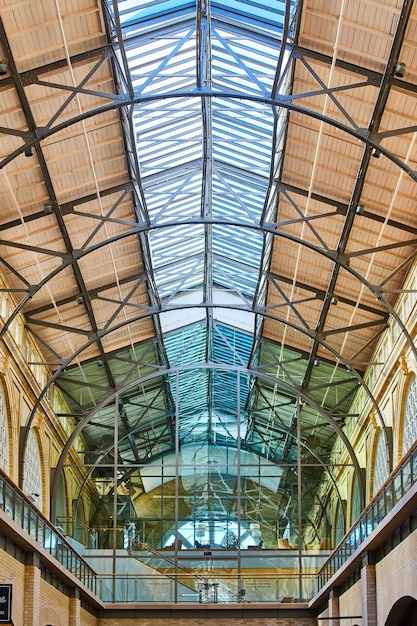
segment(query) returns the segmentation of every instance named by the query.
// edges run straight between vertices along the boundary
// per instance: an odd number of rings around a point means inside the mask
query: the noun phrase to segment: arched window
[[[0,466],[8,475],[9,471],[9,448],[8,425],[6,405],[5,397],[3,387],[0,383]]]
[[[351,514],[351,522],[352,524],[357,520],[360,515],[362,511],[362,506],[361,491],[359,481],[356,472],[353,477],[352,493]]]
[[[33,428],[29,431],[24,464],[23,491],[33,499],[37,506],[41,507],[42,497],[41,461],[38,440]]]
[[[338,501],[336,510],[335,521],[335,545],[337,545],[342,539],[345,533],[345,524],[344,513],[342,503],[339,499]]]
[[[375,495],[380,488],[384,483],[388,477],[389,473],[389,469],[386,445],[384,434],[380,430],[378,437],[376,448],[374,461],[373,482],[373,495]]]
[[[417,379],[414,375],[408,387],[405,408],[402,435],[402,452],[403,456],[407,452],[417,439]]]

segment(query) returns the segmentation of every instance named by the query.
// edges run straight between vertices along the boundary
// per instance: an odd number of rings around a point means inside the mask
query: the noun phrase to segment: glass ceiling
[[[288,113],[269,103],[276,93],[287,93],[291,72],[285,69],[296,16],[296,2],[179,2],[150,2],[139,5],[131,0],[107,3],[112,37],[119,61],[120,89],[133,99],[129,114],[139,185],[140,211],[149,226],[142,255],[149,253],[149,281],[157,289],[150,299],[157,302],[161,312],[156,318],[157,341],[143,344],[132,353],[108,355],[108,365],[118,389],[130,389],[119,397],[126,433],[122,461],[135,462],[174,450],[176,436],[181,444],[201,442],[239,445],[275,461],[293,462],[297,457],[295,430],[299,387],[306,373],[305,354],[262,338],[262,316],[255,313],[264,305],[273,236],[259,226],[273,221],[277,208],[276,182]],[[320,372],[310,374],[312,408],[302,407],[304,438],[319,435],[321,452],[326,463],[338,427],[343,421],[358,385],[347,370],[323,363]],[[84,430],[86,439],[106,450],[113,410],[104,407]],[[66,373],[59,381],[77,407],[86,406],[81,377]],[[87,390],[91,407],[100,405],[106,397],[106,373],[94,372],[95,387]],[[127,376],[124,369],[127,362],[132,364]],[[139,376],[144,382],[134,385]],[[178,417],[178,433],[174,423]]]
[[[310,377],[311,406],[300,404],[299,394],[306,371],[306,354],[262,338],[262,321],[273,236],[263,225],[274,221],[277,208],[277,182],[288,112],[270,104],[275,95],[287,93],[291,76],[288,51],[296,21],[296,3],[291,1],[163,2],[108,1],[111,34],[119,65],[115,68],[120,91],[134,102],[127,113],[126,145],[136,152],[130,161],[138,187],[138,211],[148,226],[141,241],[151,299],[160,313],[154,317],[156,337],[133,350],[107,355],[107,364],[117,390],[119,425],[118,461],[137,493],[147,491],[143,476],[154,477],[157,488],[174,478],[177,451],[210,449],[220,463],[237,448],[249,465],[257,465],[248,475],[266,472],[277,495],[271,510],[277,510],[282,500],[289,511],[289,494],[293,493],[295,467],[300,462],[307,463],[302,480],[310,483],[303,496],[306,512],[313,506],[314,491],[331,463],[331,450],[358,385],[347,370],[326,363]],[[98,473],[112,483],[114,406],[104,403],[107,391],[106,374],[87,362],[82,366],[87,380],[93,375],[97,384],[88,391],[90,416],[79,418],[87,444],[104,467]],[[66,372],[59,380],[74,406],[86,407],[81,377]],[[219,490],[221,467],[215,480],[206,472],[210,490]],[[198,471],[197,453],[190,453],[192,472]],[[222,473],[232,472],[227,463]],[[253,516],[260,512],[253,504]],[[333,377],[333,384],[322,386]]]
[[[257,228],[267,212],[271,212],[271,192],[275,140],[287,117],[262,101],[262,97],[270,97],[279,79],[277,72],[286,52],[281,45],[285,19],[292,23],[296,6],[295,2],[188,2],[147,2],[139,6],[130,0],[109,4],[115,44],[120,50],[120,64],[125,63],[125,90],[133,93],[138,102],[131,112],[146,215],[152,226],[149,237],[152,270],[162,308],[175,304],[176,310],[168,314],[170,331],[163,339],[171,368],[186,364],[197,364],[197,371],[170,376],[171,393],[180,400],[182,431],[189,433],[188,422],[199,413],[199,436],[210,436],[213,415],[236,416],[236,396],[237,374],[233,371],[211,373],[206,369],[198,369],[198,363],[230,363],[243,369],[248,366],[253,343],[254,318],[252,314],[243,322],[248,334],[220,325],[225,312],[220,303],[251,312],[259,279],[262,260],[268,247],[264,234]],[[190,319],[182,314],[182,306],[201,307],[196,326],[182,328]],[[248,376],[240,390],[240,409],[247,405]],[[226,437],[227,427],[217,428]]]
[[[133,2],[120,2],[118,7],[131,86],[139,100],[132,113],[142,182],[149,219],[155,227],[150,236],[152,263],[160,299],[165,300],[195,289],[211,290],[216,286],[236,293],[249,304],[256,289],[263,246],[263,234],[247,228],[258,224],[266,203],[271,165],[272,140],[276,113],[268,106],[248,99],[248,95],[269,95],[273,86],[280,49],[280,34],[283,24],[285,3],[271,2],[266,3],[244,2],[202,4],[196,7],[194,3],[150,2],[138,9]],[[234,94],[233,100],[220,97],[225,93]],[[194,93],[202,93],[200,97],[186,97]]]
[[[133,119],[142,181],[149,218],[157,228],[150,235],[152,262],[159,295],[162,300],[199,288],[209,289],[215,286],[252,298],[257,284],[263,244],[262,234],[244,227],[258,224],[265,204],[270,171],[274,114],[270,106],[241,99],[226,100],[212,95],[226,92],[244,96],[269,94],[273,85],[280,48],[276,40],[240,29],[233,23],[236,18],[220,5],[213,5],[211,19],[207,8],[195,21],[195,7],[178,3],[177,7],[183,9],[182,18],[174,25],[155,31],[156,15],[160,26],[164,21],[163,10],[172,11],[172,3],[148,3],[138,12],[129,10],[125,3],[119,4],[128,66],[135,95],[144,99],[134,108]],[[232,8],[253,19],[259,9],[257,3],[233,3]],[[271,18],[282,19],[283,12],[270,8]],[[195,92],[205,93],[199,99],[181,96]]]

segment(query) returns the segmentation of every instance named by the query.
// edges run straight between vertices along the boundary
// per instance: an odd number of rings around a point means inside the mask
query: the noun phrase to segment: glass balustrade
[[[88,564],[71,546],[64,537],[32,504],[29,499],[13,485],[5,475],[0,473],[0,508],[22,529],[35,541],[39,544],[68,570],[78,578],[83,585],[89,589],[92,593],[96,593],[96,575],[94,571]]]
[[[417,474],[417,445],[394,472],[331,555],[321,567],[325,555],[313,555],[307,551],[291,550],[239,550],[241,573],[232,572],[238,550],[232,548],[214,551],[182,550],[178,544],[157,550],[141,545],[138,556],[134,547],[122,545],[116,552],[122,553],[123,573],[97,574],[88,561],[94,562],[94,558],[105,559],[106,555],[91,546],[84,549],[85,558],[78,553],[61,532],[50,523],[31,502],[29,498],[13,485],[5,474],[0,472],[0,508],[35,541],[79,579],[82,584],[106,603],[124,604],[157,603],[267,603],[307,601],[317,593],[370,535],[393,508],[406,494],[415,482]],[[132,563],[139,560],[150,572],[127,573],[127,559]],[[269,573],[255,573],[254,560],[261,559]],[[225,574],[224,564],[218,564],[226,558],[230,560],[229,574]],[[109,550],[108,560],[117,559],[117,554]],[[296,571],[301,566],[303,573]]]
[[[319,579],[318,584],[319,588],[326,584],[337,571],[370,535],[386,516],[406,494],[415,482],[417,475],[417,445],[408,456],[392,474],[388,480],[342,540],[319,572]]]

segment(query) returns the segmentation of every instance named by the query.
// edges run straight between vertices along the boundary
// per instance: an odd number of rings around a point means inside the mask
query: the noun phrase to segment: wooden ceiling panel
[[[309,352],[312,347],[312,340],[306,335],[297,330],[283,324],[277,324],[276,321],[266,318],[264,325],[263,336],[273,341],[282,343],[284,347],[288,346],[296,350],[300,350],[304,353]]]
[[[47,2],[17,2],[8,2],[7,6],[2,7],[2,17],[19,72],[21,72],[62,59],[66,53],[70,56],[102,45],[105,39],[105,31],[101,16],[101,10],[99,5],[96,1],[60,0],[55,3]]]
[[[16,159],[0,172],[0,176],[2,191],[0,195],[1,217],[0,227],[4,229],[11,220],[16,220],[21,221],[25,218],[43,210],[43,205],[48,196],[44,180],[37,161],[35,158],[27,159],[23,156]]]
[[[299,39],[300,45],[308,48],[312,48],[317,51],[329,54],[332,48],[331,43],[335,40],[337,33],[338,13],[340,9],[340,2],[335,2],[331,3],[324,1],[324,2],[313,0],[305,3],[304,7]]]
[[[318,219],[312,219],[306,223],[283,225],[279,227],[279,231],[285,235],[290,235],[302,240],[305,243],[320,249],[325,249],[332,250],[336,249],[339,238],[339,231],[338,224],[342,221],[339,215],[333,218],[325,217]],[[281,243],[281,236],[276,244],[278,251],[280,247],[284,247],[290,242]],[[313,218],[313,212],[306,212],[310,218]],[[292,218],[296,217],[292,214]]]
[[[98,211],[90,217],[84,216],[77,214],[70,214],[65,217],[65,221],[71,240],[72,244],[75,249],[83,249],[99,245],[103,248],[105,243],[111,238],[115,238],[127,233],[132,233],[133,229],[132,225],[133,219],[131,215],[128,216],[130,220],[129,224],[120,223],[125,217],[123,210],[119,211],[117,206],[111,213],[109,220],[100,219],[103,214],[104,217],[104,211],[100,206]],[[136,248],[134,248],[134,243],[130,241],[126,242],[127,234],[120,243],[123,248],[129,246],[138,251],[138,246],[136,236],[135,238]]]
[[[303,19],[300,37],[300,45],[322,52],[331,56],[335,54],[341,59],[371,69],[382,71],[391,47],[392,36],[398,21],[400,11],[395,0],[387,2],[378,3],[373,0],[351,0],[347,2],[335,2],[310,0],[303,4]]]
[[[109,284],[142,274],[143,269],[140,257],[138,253],[138,246],[137,239],[133,237],[126,240],[122,240],[112,246],[107,246],[100,248],[97,252],[84,256],[79,262],[88,291],[96,291]]]
[[[104,349],[108,354],[118,349],[121,345],[125,346],[130,344],[131,345],[152,338],[154,335],[154,331],[152,323],[147,317],[146,319],[142,320],[116,331],[114,331],[104,336],[102,341]]]
[[[312,286],[312,290],[326,291],[328,281],[335,264],[319,253],[314,253],[302,246],[295,245],[290,242],[281,246],[277,243],[275,247],[271,265],[271,272],[278,276],[282,276],[291,281],[307,284]],[[271,288],[271,297],[273,297],[273,291]]]
[[[340,201],[347,203],[349,202],[358,171],[358,162],[363,152],[363,145],[340,132],[337,137],[334,129],[324,124],[321,133],[316,133],[306,130],[307,120],[302,120],[298,124],[298,116],[291,115],[291,122],[288,135],[284,165],[283,180],[287,182]]]
[[[41,279],[45,278],[49,273],[62,265],[61,257],[52,255],[48,252],[51,250],[64,253],[65,249],[63,245],[62,239],[56,230],[56,238],[52,241],[52,236],[49,237],[46,232],[40,232],[38,237],[31,236],[23,231],[16,235],[16,229],[13,229],[14,237],[8,231],[6,240],[12,245],[1,245],[1,256],[31,285],[37,285]],[[11,284],[17,288],[22,289],[22,282],[16,275],[10,274]],[[27,249],[13,246],[21,244],[25,246],[37,246],[33,251],[30,247]],[[45,246],[45,254],[39,251]]]
[[[139,317],[149,320],[149,307],[146,281],[133,280],[126,283],[120,283],[110,288],[99,290],[98,295],[92,298],[92,304],[95,314],[98,326],[102,328],[106,326],[113,327],[121,323],[129,321]],[[124,307],[119,306],[124,302]]]
[[[367,80],[363,75],[344,72],[334,70],[332,66],[314,62],[311,58],[304,59],[311,68],[308,72],[303,62],[299,61],[296,66],[294,90],[299,96],[292,99],[295,105],[304,107],[313,112],[320,113],[351,129],[353,119],[357,127],[366,127],[370,121],[378,92],[377,88],[371,85],[359,86]],[[329,93],[321,93],[315,96],[315,92],[322,91],[329,89]],[[310,73],[317,74],[320,78],[320,82]]]
[[[25,93],[30,103],[35,122],[39,126],[53,127],[70,120],[83,112],[87,112],[112,101],[114,90],[109,62],[98,64],[98,59],[94,59],[93,62],[80,64],[71,68],[70,70],[52,74],[40,75],[39,79],[48,84],[33,83],[25,87]],[[89,90],[94,93],[83,93],[81,89]],[[75,96],[73,90],[79,88]],[[89,72],[93,75],[87,80]]]
[[[120,138],[114,144],[110,143],[102,151],[90,145],[88,149],[79,149],[73,152],[66,153],[64,145],[60,144],[64,151],[59,155],[55,152],[54,157],[47,160],[58,202],[63,203],[74,200],[78,197],[86,196],[127,181],[126,164],[125,156],[121,150],[122,144]]]
[[[47,284],[37,291],[34,295],[25,305],[25,312],[30,313],[40,311],[44,309],[52,309],[56,308],[55,315],[57,316],[56,323],[59,323],[60,315],[59,309],[61,303],[70,301],[75,308],[76,299],[79,294],[79,289],[76,282],[73,269],[71,265],[63,266],[61,270],[58,265],[55,267],[60,271],[50,278]],[[39,282],[43,276],[48,274],[48,267],[43,268],[35,266],[33,269],[33,274],[29,277],[33,281],[31,284],[37,285],[36,274]],[[50,316],[54,313],[51,311]]]
[[[332,351],[340,354],[344,362],[349,364],[356,369],[360,371],[364,371],[368,363],[372,353],[369,349],[369,344],[375,337],[377,332],[383,328],[383,325],[366,330],[347,330],[347,332],[343,332],[326,337],[326,343],[329,347],[328,353]],[[329,354],[329,359],[334,359],[334,356]]]

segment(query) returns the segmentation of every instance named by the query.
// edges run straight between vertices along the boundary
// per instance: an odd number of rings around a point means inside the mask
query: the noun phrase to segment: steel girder
[[[309,326],[302,314],[297,313],[298,307],[302,304],[301,300],[291,301],[288,297],[283,307],[290,308],[298,314],[299,324],[287,321],[284,315],[276,315],[277,307],[273,309],[265,305],[264,301],[267,285],[270,290],[276,290],[286,297],[279,283],[285,281],[285,276],[278,277],[271,272],[266,280],[266,267],[268,263],[268,256],[265,257],[263,271],[264,290],[259,292],[254,305],[244,292],[240,294],[242,303],[238,306],[231,304],[230,309],[243,309],[255,314],[260,320],[268,318],[292,327],[298,332],[306,335],[312,340],[313,346],[308,357],[309,366],[306,372],[302,386],[308,387],[317,345],[324,345],[337,361],[343,362],[350,368],[351,364],[325,342],[330,333],[344,332],[344,328],[325,331],[324,326],[328,314],[329,302],[333,292],[332,288],[337,278],[337,273],[342,268],[364,284],[377,298],[382,310],[375,307],[372,312],[376,314],[376,320],[368,323],[378,329],[383,327],[388,314],[395,318],[408,339],[410,347],[414,350],[413,342],[407,334],[404,326],[389,303],[384,297],[384,284],[374,285],[367,282],[365,277],[349,267],[349,261],[353,254],[346,254],[345,249],[355,214],[355,210],[360,198],[364,178],[368,165],[371,148],[378,148],[381,153],[403,170],[413,180],[417,180],[415,172],[395,155],[381,145],[384,138],[398,134],[413,132],[416,127],[401,128],[383,133],[378,133],[378,123],[384,108],[388,90],[399,82],[392,78],[392,66],[403,37],[408,15],[404,12],[401,18],[387,71],[384,75],[344,64],[343,68],[366,79],[335,89],[329,89],[321,82],[308,62],[309,58],[318,58],[319,55],[297,48],[292,49],[292,60],[301,60],[308,71],[317,79],[318,87],[317,91],[298,94],[297,98],[276,92],[272,97],[265,94],[261,96],[241,93],[237,90],[220,92],[214,90],[208,85],[210,81],[207,47],[203,42],[208,40],[201,33],[200,58],[200,67],[205,67],[205,72],[199,72],[205,77],[196,88],[189,91],[176,91],[155,95],[136,93],[129,79],[127,64],[121,69],[116,58],[106,45],[95,58],[95,52],[77,58],[77,62],[92,58],[98,59],[94,69],[87,74],[77,87],[70,87],[42,80],[38,77],[52,69],[52,64],[21,76],[21,82],[15,79],[20,96],[23,109],[26,114],[29,129],[27,132],[4,128],[0,129],[4,133],[14,133],[21,137],[23,142],[19,149],[3,159],[0,166],[5,166],[27,149],[35,147],[40,161],[48,190],[53,206],[55,216],[60,224],[63,240],[66,244],[66,253],[58,253],[51,249],[43,249],[35,246],[18,244],[2,239],[0,243],[5,246],[18,248],[41,254],[61,257],[65,268],[71,266],[81,293],[85,301],[91,328],[87,331],[63,325],[59,328],[67,332],[84,334],[87,340],[84,346],[69,358],[61,359],[56,355],[60,365],[50,380],[37,404],[37,408],[48,388],[89,344],[94,341],[100,348],[100,355],[107,365],[108,356],[101,346],[101,338],[120,328],[119,324],[111,325],[111,321],[103,328],[98,327],[92,309],[88,303],[106,289],[107,285],[97,288],[94,293],[88,291],[83,282],[83,278],[78,266],[79,261],[95,250],[110,243],[117,243],[130,236],[139,237],[145,261],[146,272],[123,279],[126,283],[133,281],[132,289],[146,277],[150,282],[150,305],[127,323],[133,323],[148,316],[152,316],[156,326],[158,339],[163,353],[162,333],[158,326],[158,316],[162,313],[175,309],[175,305],[170,303],[167,307],[158,297],[157,288],[153,285],[151,257],[147,239],[150,232],[174,226],[201,225],[206,233],[206,241],[204,249],[206,274],[205,285],[205,294],[203,300],[189,306],[206,309],[209,320],[213,310],[217,305],[210,293],[212,282],[209,269],[212,264],[211,233],[214,225],[235,226],[240,228],[259,231],[264,236],[264,240],[275,238],[287,239],[306,246],[332,261],[335,265],[334,274],[326,292],[323,292],[323,305],[319,323],[314,328]],[[200,100],[205,122],[204,151],[202,158],[194,162],[207,174],[209,169],[217,165],[211,161],[211,149],[210,110],[212,99],[225,100],[242,100],[267,104],[274,108],[290,112],[297,112],[326,123],[361,141],[366,147],[360,173],[350,204],[343,207],[330,199],[319,198],[321,202],[335,206],[335,211],[344,216],[346,220],[345,226],[337,250],[327,250],[311,220],[300,215],[300,222],[304,223],[317,237],[318,245],[313,245],[287,233],[282,229],[288,224],[272,219],[276,199],[281,193],[289,196],[290,188],[278,185],[274,187],[272,179],[269,181],[271,194],[262,220],[258,222],[254,216],[248,215],[254,220],[249,224],[245,221],[220,220],[210,215],[210,190],[205,191],[201,217],[190,220],[177,220],[161,223],[149,219],[142,187],[147,177],[141,179],[137,161],[134,157],[131,164],[132,186],[120,189],[111,187],[108,192],[131,193],[137,210],[137,223],[125,224],[131,230],[94,246],[88,240],[82,250],[74,250],[65,230],[65,225],[61,216],[72,213],[75,215],[86,199],[78,198],[64,206],[59,206],[46,165],[42,158],[42,142],[60,131],[88,118],[98,115],[110,109],[118,109],[122,111],[130,111],[136,104],[154,101],[159,99],[172,100],[179,98],[196,99]],[[37,128],[31,115],[30,106],[25,96],[23,87],[28,84],[48,85],[52,88],[69,91],[67,103],[71,101],[75,94],[95,95],[109,99],[108,104],[96,108],[87,112],[59,121],[64,108],[43,127]],[[374,112],[372,125],[365,130],[359,127],[346,111],[338,98],[343,91],[348,91],[353,87],[357,88],[364,85],[376,85],[380,90],[380,97]],[[85,86],[91,76],[110,54],[115,66],[115,74],[122,83],[126,83],[128,87],[126,94],[108,94],[90,89]],[[19,310],[27,310],[27,319],[33,328],[44,324],[38,316],[46,309],[41,307],[31,309],[29,303],[40,289],[52,279],[60,270],[56,270],[37,285],[29,285],[21,275],[17,274],[23,285],[21,292],[25,295],[7,322],[2,333],[3,337]],[[302,106],[299,101],[313,93],[327,95],[337,106],[344,118],[344,123]],[[123,118],[127,128],[126,137],[131,149],[134,144],[132,119],[129,113]],[[398,242],[391,245],[390,249],[400,246],[414,246],[416,241],[413,237],[405,242]],[[112,209],[104,217],[100,218],[97,228],[104,223],[112,223]],[[113,392],[116,387],[110,368],[106,367],[109,385]],[[2,41],[8,51],[8,62],[12,65],[13,59],[3,30]],[[128,297],[116,304],[121,307],[129,306]],[[401,88],[413,90],[413,86],[401,82]],[[415,236],[415,229],[408,227],[403,229]],[[355,372],[354,377],[363,384],[361,374]],[[354,255],[367,254],[368,249],[354,252]],[[330,63],[329,59],[320,54],[320,61]],[[200,17],[204,17],[204,8],[201,4],[199,11]],[[41,212],[27,219],[41,219]],[[14,225],[10,222],[1,229],[5,231]],[[279,162],[274,165],[274,172],[279,171]],[[13,271],[12,267],[4,260],[4,265]],[[287,67],[287,72],[292,71],[290,62]],[[165,181],[169,179],[171,173],[166,173]],[[402,225],[398,223],[394,225],[400,229]],[[301,191],[301,195],[307,193],[306,189]],[[134,154],[135,150],[130,150],[128,154]],[[65,304],[64,300],[57,304]],[[208,322],[209,330],[212,322]],[[168,373],[168,368],[162,368]],[[369,210],[366,215],[371,216]],[[380,247],[381,251],[387,247]],[[279,62],[282,64],[282,55]],[[209,352],[206,359],[210,358]],[[404,263],[410,263],[409,259]],[[187,308],[182,305],[181,309]]]

